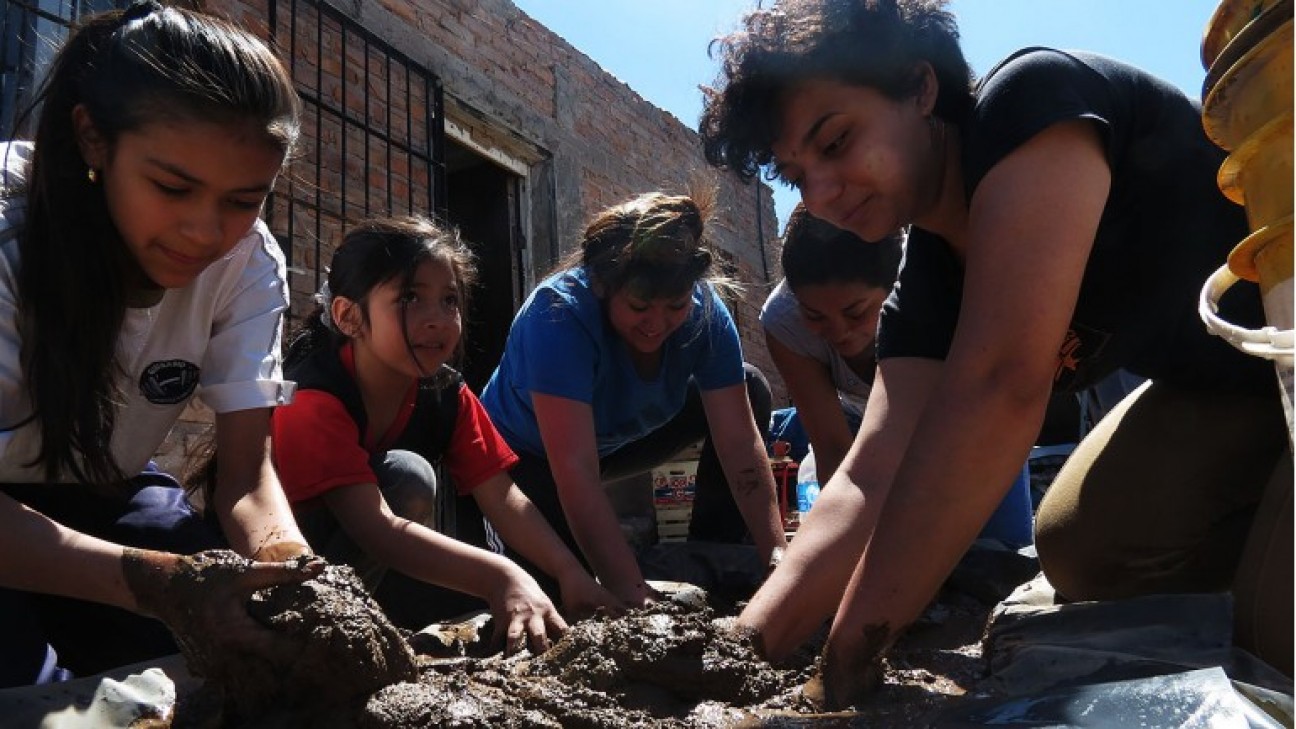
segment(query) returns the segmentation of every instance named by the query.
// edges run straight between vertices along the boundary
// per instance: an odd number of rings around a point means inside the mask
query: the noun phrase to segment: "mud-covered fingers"
[[[586,573],[582,571],[574,578],[559,582],[563,601],[564,613],[574,619],[586,618],[600,611],[615,615],[623,611],[623,605],[614,595]]]
[[[318,557],[308,556],[282,562],[249,562],[236,578],[238,587],[249,592],[282,584],[299,583],[319,575],[325,567],[325,561]]]
[[[801,688],[803,696],[813,708],[817,712],[824,712],[828,711],[824,688],[824,684],[821,671],[815,671],[813,675],[803,684]]]
[[[279,657],[294,655],[300,650],[300,646],[295,645],[283,635],[245,615],[242,619],[227,624],[222,632],[223,637],[222,642],[247,655],[256,656],[269,660]]]
[[[303,543],[294,541],[280,541],[262,545],[252,556],[253,560],[263,562],[282,562],[301,557],[314,557],[313,553],[309,546]]]
[[[813,679],[807,685],[807,696],[825,711],[841,710],[860,702],[882,682],[881,647],[886,644],[875,638],[854,650],[841,650],[830,641],[825,647],[817,676],[818,686],[812,687]],[[812,696],[810,691],[817,691],[817,696]]]

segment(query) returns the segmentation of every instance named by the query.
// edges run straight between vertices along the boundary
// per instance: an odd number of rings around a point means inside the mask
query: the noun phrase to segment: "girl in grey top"
[[[871,387],[876,363],[874,348],[879,313],[896,277],[902,250],[902,237],[899,233],[870,246],[851,233],[837,228],[808,214],[802,204],[797,204],[785,229],[781,262],[785,278],[770,295],[762,309],[761,320],[770,354],[786,385],[814,450],[820,483],[826,483],[844,457],[855,436],[847,415],[861,416]]]

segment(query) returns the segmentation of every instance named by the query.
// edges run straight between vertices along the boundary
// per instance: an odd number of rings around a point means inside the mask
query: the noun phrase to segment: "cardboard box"
[[[696,481],[697,461],[677,461],[663,464],[652,471],[654,502],[656,506],[669,506],[692,505],[696,491]]]

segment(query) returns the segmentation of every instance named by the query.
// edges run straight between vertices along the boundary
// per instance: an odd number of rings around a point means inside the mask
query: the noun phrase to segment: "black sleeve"
[[[964,142],[964,174],[969,194],[992,167],[1035,135],[1056,123],[1078,119],[1093,120],[1103,139],[1109,163],[1116,158],[1114,131],[1125,126],[1112,121],[1123,117],[1129,102],[1124,83],[1114,83],[1078,56],[1046,48],[1029,48],[1017,52],[997,65],[977,86],[977,98]],[[1094,61],[1085,53],[1084,58]]]
[[[963,270],[944,240],[925,231],[913,228],[907,240],[898,279],[881,312],[877,345],[878,360],[890,357],[917,357],[943,360],[947,355],[957,322],[962,293]]]

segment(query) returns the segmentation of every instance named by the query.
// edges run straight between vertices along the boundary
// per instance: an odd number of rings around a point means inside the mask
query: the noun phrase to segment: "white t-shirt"
[[[862,414],[872,386],[856,374],[837,350],[824,338],[811,332],[805,324],[796,298],[784,278],[769,295],[762,308],[760,320],[764,328],[782,344],[794,353],[828,365],[832,380],[844,405],[858,414]]]
[[[117,464],[127,476],[143,470],[194,393],[217,413],[275,406],[289,402],[295,385],[282,379],[281,328],[288,301],[285,258],[267,227],[260,219],[225,257],[211,264],[187,288],[167,290],[160,302],[149,308],[128,308],[118,342],[117,359],[124,373],[117,382],[125,401],[118,406],[111,446]],[[44,480],[41,467],[24,466],[38,453],[39,429],[34,421],[15,427],[32,416],[32,408],[24,385],[17,328],[17,274],[21,261],[14,229],[22,224],[23,201],[0,201],[0,483],[37,482]],[[0,144],[0,160],[6,179],[12,181],[29,153],[10,154],[28,143]]]

